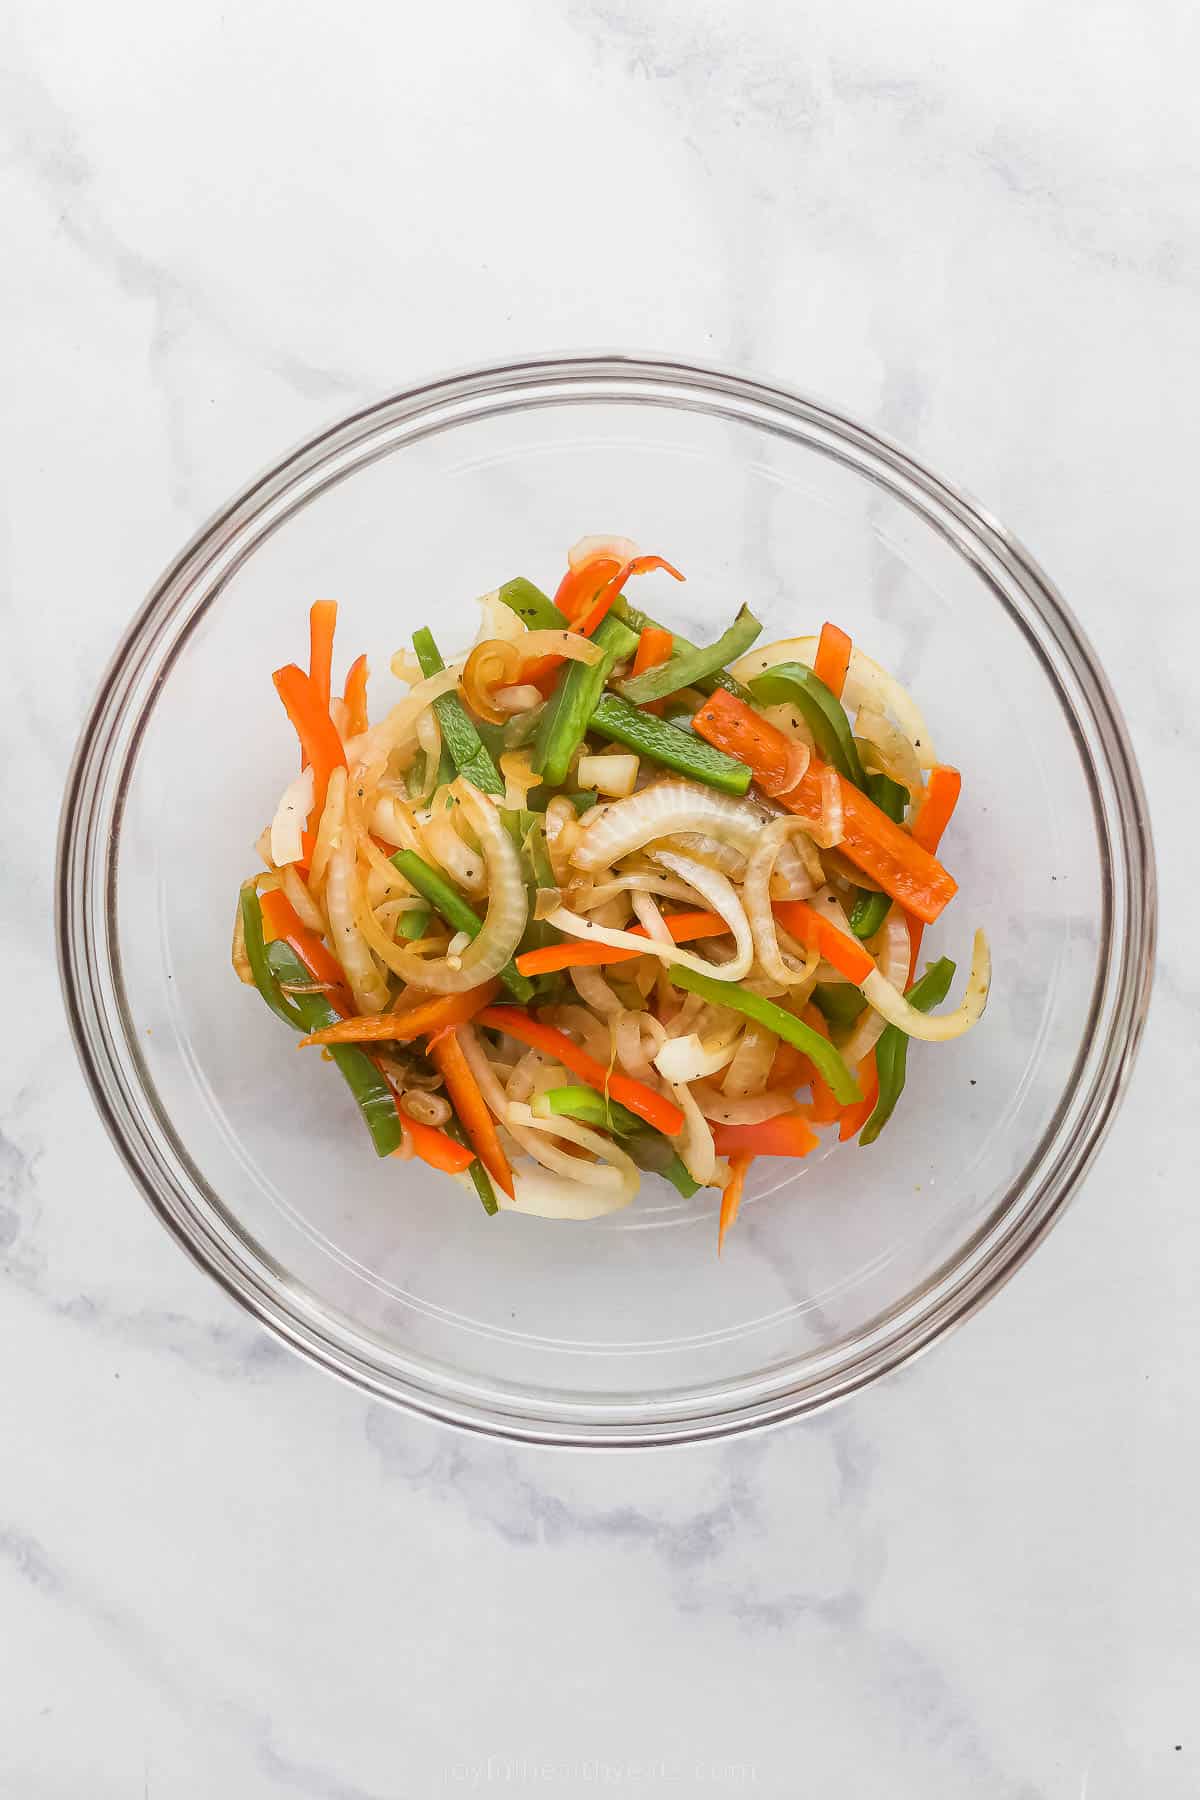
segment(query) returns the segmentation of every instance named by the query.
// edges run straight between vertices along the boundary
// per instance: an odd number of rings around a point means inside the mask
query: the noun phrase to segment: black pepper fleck
[[[971,1086],[977,1085],[976,1079],[971,1077],[970,1082]]]

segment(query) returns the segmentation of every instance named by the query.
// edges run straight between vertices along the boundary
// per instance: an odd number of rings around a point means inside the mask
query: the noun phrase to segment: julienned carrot
[[[928,923],[936,919],[957,890],[957,884],[936,859],[857,788],[834,773],[843,809],[843,836],[838,850],[908,911]],[[814,756],[800,781],[782,793],[791,763],[792,741],[745,702],[719,688],[692,720],[694,729],[702,738],[747,763],[778,805],[815,824],[824,812],[823,779],[827,766]]]
[[[747,1151],[757,1155],[799,1158],[808,1154],[820,1141],[813,1131],[805,1111],[795,1110],[754,1124],[740,1125],[712,1124],[714,1143],[718,1154],[727,1155]]]
[[[852,641],[842,630],[828,621],[823,624],[814,663],[814,672],[836,698],[841,699],[853,646]]]
[[[365,654],[357,657],[350,666],[345,679],[343,701],[346,711],[346,734],[351,737],[361,734],[368,728],[367,695],[368,666]]]
[[[335,768],[347,766],[341,739],[331,719],[327,701],[322,701],[311,679],[296,665],[292,664],[274,672],[273,681],[300,740],[302,751],[313,769],[314,804],[308,820],[308,830],[316,832],[324,806],[330,776]]]
[[[341,1022],[300,1040],[302,1045],[320,1045],[351,1042],[411,1042],[421,1037],[466,1023],[495,998],[500,985],[494,981],[463,993],[435,997],[401,1013],[389,1012],[372,1015],[346,1017]]]
[[[722,1194],[719,1223],[718,1254],[722,1253],[726,1234],[736,1220],[747,1172],[754,1158],[751,1152],[739,1149],[730,1156],[730,1178]]]
[[[858,1079],[863,1091],[863,1100],[842,1110],[839,1131],[840,1141],[845,1142],[857,1134],[873,1111],[879,1094],[879,1081],[875,1053],[873,1048],[858,1066]]]
[[[837,1119],[842,1111],[842,1105],[823,1076],[810,1058],[806,1058],[807,1067],[806,1076],[811,1088],[811,1103],[809,1115],[814,1123],[827,1124]],[[810,1002],[804,1009],[801,1015],[803,1022],[829,1040],[828,1024],[819,1009]]]
[[[415,1155],[431,1167],[447,1173],[462,1173],[477,1159],[473,1148],[455,1142],[447,1133],[401,1114],[402,1125],[411,1142]]]
[[[857,939],[841,931],[834,923],[805,901],[774,902],[772,909],[777,921],[794,937],[810,948],[815,946],[821,956],[857,987],[875,968],[874,960],[863,948]]]
[[[281,940],[287,943],[296,955],[309,969],[315,980],[325,985],[330,1004],[345,1017],[352,1012],[352,1004],[342,969],[320,938],[305,926],[284,894],[277,889],[261,894],[261,906],[266,942]]]
[[[328,710],[331,697],[332,657],[337,615],[337,602],[329,600],[319,600],[311,605],[309,617],[310,650],[309,659],[309,678],[322,705]]]
[[[575,942],[552,945],[526,952],[515,959],[518,971],[528,977],[572,968],[613,964],[637,959],[640,952],[603,945]],[[730,933],[730,926],[719,914],[703,911],[691,911],[663,917],[675,944]],[[648,935],[644,927],[633,927],[632,935],[643,937]]]
[[[514,1197],[512,1171],[500,1142],[493,1117],[464,1054],[455,1029],[451,1027],[439,1032],[429,1045],[430,1058],[443,1077],[447,1094],[463,1130],[488,1173],[510,1198]]]
[[[960,796],[962,782],[960,772],[947,765],[936,765],[930,772],[924,796],[911,825],[912,838],[932,855],[936,852]],[[915,980],[917,963],[923,935],[923,922],[910,914],[908,921],[910,949],[909,986]]]
[[[532,1048],[546,1052],[593,1088],[619,1102],[666,1136],[676,1137],[684,1129],[684,1117],[681,1109],[646,1085],[630,1077],[608,1069],[560,1030],[536,1020],[520,1007],[487,1007],[476,1016],[479,1024],[505,1033]]]

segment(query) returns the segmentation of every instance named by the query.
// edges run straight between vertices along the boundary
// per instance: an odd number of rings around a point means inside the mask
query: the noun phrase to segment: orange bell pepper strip
[[[797,1109],[754,1124],[737,1125],[713,1124],[711,1128],[717,1153],[721,1155],[732,1155],[747,1151],[756,1155],[800,1158],[810,1153],[820,1141],[812,1130],[805,1112]]]
[[[648,624],[641,633],[631,672],[635,676],[669,661],[674,649],[674,636],[669,630]],[[661,717],[667,703],[665,698],[644,704],[643,710]]]
[[[656,569],[663,569],[681,582],[687,579],[672,565],[658,555],[642,555],[631,559],[617,570],[585,608],[574,619],[574,630],[586,636],[591,636],[608,612],[627,581],[634,575],[646,573]]]
[[[857,1072],[859,1084],[863,1091],[863,1100],[842,1109],[839,1132],[840,1141],[845,1142],[855,1136],[871,1115],[878,1097],[879,1085],[875,1053],[873,1048],[859,1063]]]
[[[773,902],[772,910],[776,919],[790,935],[810,948],[815,947],[821,956],[857,987],[875,968],[874,960],[857,939],[841,931],[834,923],[805,901]]]
[[[368,665],[365,654],[357,657],[350,666],[345,679],[343,699],[346,715],[346,733],[351,737],[359,735],[368,728],[367,696]]]
[[[495,998],[500,984],[493,981],[459,994],[444,995],[422,1002],[406,1011],[344,1017],[340,1023],[328,1026],[300,1040],[301,1046],[357,1042],[412,1042],[421,1037],[453,1028],[469,1021]]]
[[[439,1032],[429,1043],[429,1056],[443,1077],[446,1092],[464,1132],[491,1178],[510,1198],[514,1197],[512,1171],[500,1141],[492,1114],[464,1054],[455,1029],[448,1027]]]
[[[284,894],[277,889],[262,894],[260,901],[266,942],[283,940],[311,972],[315,980],[325,986],[330,1004],[346,1018],[353,1009],[343,970],[319,937],[305,926]]]
[[[327,701],[322,701],[310,677],[296,665],[292,664],[274,672],[272,679],[300,741],[302,750],[313,771],[314,803],[307,828],[314,833],[319,825],[331,774],[336,767],[347,767],[341,739],[330,717]]]
[[[811,1086],[812,1102],[808,1113],[814,1123],[824,1124],[831,1123],[839,1117],[843,1109],[842,1103],[837,1099],[829,1085],[811,1060],[805,1057],[806,1070],[805,1077]],[[801,1014],[802,1021],[828,1040],[830,1036],[827,1023],[822,1013],[814,1004],[808,1003]]]
[[[809,1079],[809,1060],[802,1051],[786,1040],[780,1039],[768,1075],[767,1088],[771,1090],[783,1089],[792,1092]]]
[[[578,634],[591,637],[631,576],[662,568],[682,582],[686,577],[660,557],[649,555],[634,557],[622,565],[609,558],[590,559],[568,575],[560,585],[555,602],[571,621],[572,630]],[[565,659],[550,653],[527,664],[520,672],[520,680],[542,686]],[[579,576],[578,588],[572,581],[573,576]],[[596,592],[597,577],[601,583]],[[568,609],[575,605],[574,614]]]
[[[414,1154],[428,1165],[442,1172],[455,1174],[464,1172],[476,1159],[476,1152],[468,1146],[460,1144],[439,1129],[414,1120],[401,1112],[402,1127],[411,1143]],[[392,1155],[402,1155],[399,1150]]]
[[[932,855],[937,852],[943,834],[956,807],[961,791],[962,779],[959,771],[947,765],[936,765],[930,772],[924,796],[911,825],[913,839]],[[907,921],[910,939],[909,986],[915,980],[917,962],[923,935],[924,923],[910,914]]]
[[[605,1067],[560,1030],[535,1019],[520,1007],[487,1007],[476,1016],[479,1024],[505,1033],[532,1048],[545,1052],[599,1092],[610,1096],[666,1136],[675,1137],[684,1129],[684,1117],[680,1108],[644,1083]]]
[[[856,787],[837,775],[845,826],[838,850],[908,911],[929,924],[937,918],[957,890],[957,884],[938,861]],[[702,738],[747,763],[767,791],[783,786],[790,766],[791,741],[746,703],[718,688],[693,720],[693,727]],[[822,815],[822,778],[827,766],[814,756],[801,780],[788,790],[772,794],[777,805],[815,824]]]
[[[529,977],[572,968],[613,964],[637,959],[641,953],[627,948],[615,948],[607,945],[576,942],[551,945],[523,953],[515,959],[518,972]],[[678,944],[718,935],[729,935],[729,923],[717,914],[705,911],[689,911],[663,917],[673,941]],[[633,927],[631,935],[642,937],[649,936],[644,927]]]
[[[554,597],[554,604],[572,624],[580,612],[585,611],[612,577],[621,570],[622,564],[618,559],[601,554],[587,558],[575,568],[569,568],[560,583]]]
[[[722,1255],[725,1236],[735,1221],[739,1210],[746,1175],[754,1159],[753,1153],[746,1150],[737,1150],[730,1157],[730,1179],[722,1193],[719,1223],[718,1255]]]
[[[837,699],[841,699],[853,646],[850,638],[839,628],[827,621],[823,624],[814,661],[814,672]]]
[[[329,600],[319,600],[311,606],[309,616],[310,651],[309,656],[309,678],[320,702],[328,711],[331,695],[332,658],[337,615],[337,602]]]

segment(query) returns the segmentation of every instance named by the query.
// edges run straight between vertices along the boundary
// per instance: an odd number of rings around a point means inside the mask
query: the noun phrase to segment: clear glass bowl
[[[455,1423],[537,1441],[632,1445],[713,1436],[808,1411],[902,1363],[980,1305],[1026,1257],[1079,1183],[1117,1106],[1148,1004],[1154,928],[1153,859],[1141,782],[1113,696],[1079,627],[1027,553],[978,507],[872,432],[803,397],[716,371],[616,356],[493,367],[412,390],[337,424],[253,483],[206,527],[167,572],[125,635],[84,731],[64,799],[58,884],[62,976],[74,1035],[96,1102],[131,1172],[165,1225],[238,1301],[287,1343],[370,1392]],[[475,630],[474,597],[516,572],[551,585],[570,542],[588,531],[617,531],[667,555],[689,574],[686,588],[652,575],[640,588],[695,638],[716,635],[743,599],[765,620],[764,641],[837,620],[914,690],[943,756],[963,769],[965,794],[946,849],[962,893],[926,946],[967,964],[972,927],[987,925],[995,961],[991,1004],[980,1028],[954,1045],[914,1049],[904,1103],[879,1143],[755,1166],[741,1222],[717,1262],[715,1192],[685,1203],[653,1181],[629,1211],[585,1225],[485,1214],[471,1198],[418,1164],[375,1161],[345,1089],[315,1055],[300,1054],[228,963],[232,908],[270,804],[294,767],[294,741],[270,686],[270,669],[305,654],[305,609],[316,595],[341,600],[340,658],[365,648],[385,690],[389,655],[423,621],[461,643]]]

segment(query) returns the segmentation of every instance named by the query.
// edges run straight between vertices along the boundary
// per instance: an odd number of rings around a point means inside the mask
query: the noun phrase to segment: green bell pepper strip
[[[724,670],[726,664],[739,659],[762,632],[761,624],[744,604],[727,630],[713,645],[676,650],[668,661],[622,681],[619,690],[628,701],[639,705],[648,704]]]
[[[813,1002],[831,1026],[848,1028],[853,1025],[868,1003],[859,990],[848,983],[818,983],[813,990]]]
[[[369,1130],[377,1153],[381,1157],[389,1155],[402,1145],[402,1128],[393,1093],[387,1081],[367,1054],[356,1044],[329,1045],[330,1053],[358,1105]],[[323,993],[297,993],[291,997],[300,1019],[299,1028],[311,1033],[337,1023],[340,1016]],[[267,958],[274,980],[299,984],[312,983],[311,972],[286,943],[278,940],[267,947]]]
[[[747,703],[751,698],[748,689],[723,669],[697,679],[694,684],[706,696],[719,686]],[[648,625],[660,630],[669,629],[631,604],[622,594],[613,604],[612,612],[639,635]],[[675,652],[693,651],[698,648],[690,640],[672,631]]]
[[[260,902],[255,881],[244,883],[240,891],[239,903],[247,957],[256,986],[262,998],[282,1021],[298,1031],[304,1029],[304,1022],[295,1004],[281,992],[268,958]],[[311,973],[306,971],[299,979],[312,981]]]
[[[576,812],[577,817],[584,814],[598,803],[598,792],[594,789],[569,792],[565,797],[569,799]]]
[[[705,976],[687,967],[672,965],[668,970],[671,982],[713,1003],[740,1012],[775,1035],[785,1039],[807,1055],[828,1084],[837,1100],[844,1105],[861,1102],[862,1094],[855,1077],[833,1044],[820,1033],[771,1001],[741,988],[734,983]]]
[[[544,704],[529,708],[526,712],[516,715],[500,728],[502,752],[522,748],[535,736],[544,710]]]
[[[587,1125],[606,1130],[622,1140],[623,1146],[637,1165],[647,1172],[662,1174],[684,1198],[691,1198],[699,1188],[669,1140],[620,1104],[583,1085],[551,1089],[539,1097],[535,1110],[573,1118]]]
[[[861,941],[870,938],[882,927],[891,905],[890,897],[883,893],[861,890],[849,916],[852,931]],[[866,790],[869,796],[889,818],[899,824],[903,820],[909,796],[907,789],[882,773],[872,773],[867,778]]]
[[[397,935],[406,940],[415,941],[425,936],[431,916],[430,906],[412,908],[401,913],[397,922]]]
[[[484,793],[503,796],[505,784],[457,694],[449,693],[439,697],[433,704],[442,734],[444,748],[448,751],[458,771]],[[441,672],[445,665],[430,631],[423,627],[413,633],[413,649],[424,675],[428,677]]]
[[[890,1118],[905,1085],[908,1036],[896,1026],[889,1024],[878,1039],[875,1052],[878,1077],[878,1097],[874,1108],[859,1134],[859,1143],[873,1143]],[[942,958],[929,966],[921,978],[907,993],[908,1003],[926,1013],[947,997],[955,972],[955,962]]]
[[[740,796],[746,793],[753,774],[748,766],[675,725],[646,712],[610,691],[601,695],[591,715],[590,730],[616,742],[665,767],[720,791]]]
[[[557,630],[570,629],[569,621],[545,594],[525,578],[517,577],[504,583],[497,591],[497,598],[517,614],[531,630]]]
[[[391,862],[414,889],[428,901],[456,931],[464,931],[473,939],[483,927],[481,918],[449,882],[413,851],[401,850],[393,855]],[[500,971],[499,978],[513,996],[523,1004],[528,1004],[534,993],[533,984],[510,963]]]
[[[486,1213],[490,1216],[497,1215],[499,1207],[494,1188],[486,1169],[477,1154],[465,1173],[469,1176]],[[450,1137],[468,1149],[474,1149],[456,1116],[452,1115],[443,1128]]]
[[[750,683],[751,697],[760,704],[786,704],[794,707],[803,717],[823,758],[856,787],[866,792],[866,778],[845,711],[827,686],[806,665],[787,661],[765,671]]]
[[[635,653],[638,638],[610,612],[596,628],[592,640],[601,646],[603,654],[595,664],[567,662],[552,697],[542,715],[534,743],[533,766],[547,787],[560,787],[565,780],[572,757],[585,736],[594,709],[616,662]]]

